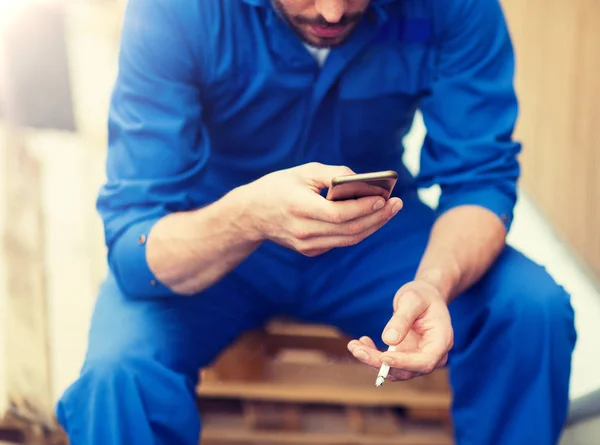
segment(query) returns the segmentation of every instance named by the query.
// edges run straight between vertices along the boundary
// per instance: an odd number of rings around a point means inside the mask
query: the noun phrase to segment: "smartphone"
[[[327,200],[339,201],[359,198],[369,196],[380,196],[386,199],[390,198],[398,178],[398,173],[392,170],[342,176],[334,178],[326,196]]]

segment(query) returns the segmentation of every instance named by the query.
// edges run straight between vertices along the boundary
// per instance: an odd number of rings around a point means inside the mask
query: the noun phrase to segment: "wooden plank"
[[[273,358],[270,366],[268,365],[264,368],[268,370],[273,366],[273,362],[280,366],[294,367],[293,368],[298,370],[298,366],[314,365],[321,366],[330,362],[331,356],[323,351],[315,350],[288,349],[278,352]],[[271,378],[270,374],[268,378]]]
[[[294,404],[286,404],[283,408],[283,417],[284,415],[283,429],[290,431],[300,430],[302,426],[302,410],[300,405]]]
[[[375,374],[371,368],[355,362],[332,361],[327,363],[310,363],[299,364],[265,360],[262,377],[253,381],[209,379],[198,384],[197,392],[200,397],[289,402],[342,404],[357,406],[407,406],[426,409],[449,409],[451,396],[448,384],[431,388],[416,379],[410,381],[393,383],[380,388],[374,387]],[[447,379],[447,371],[439,370],[440,377],[429,377],[439,382]]]
[[[365,418],[363,410],[359,407],[353,406],[347,406],[345,409],[351,431],[361,434],[365,432]]]
[[[34,418],[47,425],[52,424],[53,403],[51,391],[51,379],[48,334],[46,294],[46,279],[44,269],[44,239],[41,194],[41,168],[38,162],[27,149],[25,136],[14,129],[9,129],[0,147],[5,158],[4,170],[0,176],[5,182],[6,197],[3,211],[5,219],[5,230],[2,235],[4,248],[2,254],[6,277],[5,324],[1,328],[5,330],[7,359],[5,363],[6,368],[7,396],[13,408],[27,418]]]
[[[347,341],[341,337],[326,336],[324,337],[309,335],[305,332],[298,336],[287,333],[269,333],[265,338],[265,352],[271,356],[284,349],[291,349],[304,350],[315,349],[315,347],[331,356],[338,357],[351,356],[347,349]]]
[[[250,430],[273,429],[291,431],[299,431],[302,427],[302,414],[300,405],[287,403],[274,403],[250,401],[245,401],[243,405],[244,407],[243,415],[246,427]]]
[[[259,445],[306,445],[310,444],[327,445],[449,445],[453,443],[450,433],[432,425],[420,426],[403,425],[396,434],[387,435],[383,434],[359,434],[349,431],[345,417],[339,413],[317,410],[311,414],[307,413],[305,423],[306,429],[297,432],[281,431],[254,431],[246,428],[242,419],[238,416],[220,413],[216,414],[206,413],[203,417],[203,428],[201,440],[201,445],[244,445],[248,444]]]
[[[21,429],[14,427],[4,426],[0,425],[0,444],[26,444],[26,438],[25,434]]]
[[[58,428],[47,429],[34,421],[30,421],[25,419],[19,418],[10,414],[0,420],[0,444],[4,445],[12,444],[35,445],[68,445],[69,441],[62,429]]]
[[[1,211],[4,221],[2,232],[3,245],[0,263],[9,265],[5,268],[7,292],[2,315],[7,321],[0,324],[6,338],[6,362],[2,363],[10,392],[3,396],[9,403],[1,406],[4,413],[12,403],[24,417],[50,425],[53,420],[56,400],[79,373],[87,345],[87,331],[99,281],[93,270],[93,261],[104,256],[101,226],[89,223],[99,218],[95,215],[95,198],[97,183],[91,183],[88,174],[104,167],[87,156],[87,147],[76,134],[45,130],[12,130],[12,139],[1,142],[1,155],[7,159],[0,176],[6,189]]]
[[[411,380],[411,384],[415,386],[414,387],[424,391],[437,391],[450,392],[450,388],[448,370],[446,369],[440,369],[428,375],[425,375],[415,379]]]
[[[228,382],[227,384],[219,383],[207,383],[198,387],[198,396],[202,398],[217,398],[299,403],[314,403],[337,404],[360,406],[410,406],[415,408],[434,409],[448,409],[450,405],[450,395],[443,393],[428,393],[408,389],[401,391],[375,391],[369,388],[356,387],[351,389],[334,388],[317,384],[295,384],[263,382],[250,383],[242,382]]]
[[[254,382],[263,381],[265,362],[267,358],[264,349],[264,333],[260,331],[251,331],[244,334],[228,348],[222,352],[210,369],[213,377],[208,381],[223,381]],[[239,365],[243,362],[243,366]]]
[[[443,433],[429,432],[406,433],[399,437],[359,436],[348,433],[346,434],[332,435],[325,433],[291,433],[287,432],[269,433],[256,431],[250,432],[237,431],[229,429],[216,429],[208,428],[202,437],[201,445],[220,445],[224,444],[233,445],[251,444],[256,445],[307,445],[311,444],[324,445],[453,445],[452,439]]]
[[[447,424],[451,422],[451,416],[449,410],[441,409],[415,409],[409,408],[406,412],[409,419],[420,421],[438,421]]]
[[[391,408],[383,408],[377,407],[375,408],[363,409],[363,414],[365,425],[365,433],[370,434],[373,436],[382,436],[380,435],[391,436],[396,435],[404,429],[397,414],[395,414]]]
[[[269,334],[276,335],[284,335],[296,337],[309,337],[323,339],[339,339],[344,337],[338,330],[333,327],[324,325],[304,324],[282,319],[277,319],[272,321],[265,327],[265,331]]]
[[[7,144],[8,140],[7,129],[0,121],[0,261],[7,261],[4,244],[6,229],[6,212],[7,206],[6,202],[7,194],[6,190],[7,184],[6,178]],[[6,347],[6,338],[8,333],[4,327],[6,323],[5,319],[6,315],[5,303],[7,292],[6,283],[7,279],[5,267],[0,267],[0,356],[5,360],[7,356]],[[6,372],[5,365],[0,365],[0,418],[9,408],[9,402],[7,396],[6,378],[5,375]]]
[[[302,384],[313,384],[346,390],[355,388],[367,390],[375,394],[387,393],[392,394],[409,390],[419,392],[433,392],[449,394],[450,390],[446,370],[439,370],[435,372],[439,377],[433,375],[400,382],[391,382],[380,389],[374,386],[376,371],[353,359],[350,361],[343,361],[331,360],[325,363],[305,363],[300,366],[294,363],[274,361],[265,363],[264,381],[289,385]],[[433,381],[433,385],[428,384]]]
[[[94,164],[88,154],[92,147],[85,143],[79,135],[57,131],[34,131],[27,135],[28,146],[43,168],[41,179],[41,203],[44,216],[44,265],[46,277],[46,291],[47,316],[49,325],[48,338],[51,360],[50,364],[52,397],[55,401],[79,375],[87,347],[87,334],[99,284],[93,274],[93,258],[104,254],[97,246],[102,244],[103,234],[99,227],[90,224],[91,215],[95,214],[95,198],[98,186],[89,179],[101,165]]]

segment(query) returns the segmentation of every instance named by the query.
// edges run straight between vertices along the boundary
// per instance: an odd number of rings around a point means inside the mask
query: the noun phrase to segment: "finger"
[[[366,347],[375,351],[379,351],[377,347],[371,338],[366,336],[362,336],[358,341],[354,340],[352,343],[355,345],[351,347],[353,348],[359,346],[366,346]],[[377,366],[371,365],[370,367],[375,373],[379,372],[381,365],[382,364],[378,363]]]
[[[360,343],[368,347],[373,349],[377,349],[377,347],[374,342],[371,338],[367,336],[364,336],[359,339],[359,341]]]
[[[421,374],[399,369],[391,368],[388,375],[387,380],[394,382],[397,381],[405,381],[410,380],[423,374]]]
[[[303,219],[297,222],[297,226],[291,232],[305,238],[320,236],[356,236],[366,233],[372,228],[379,228],[395,215],[394,211],[394,207],[400,200],[394,198],[385,203],[384,207],[377,211],[361,217],[345,222],[338,224],[327,222],[308,219]]]
[[[412,353],[400,352],[387,352],[381,355],[381,361],[392,368],[396,368],[407,371],[425,374],[429,374],[439,367],[442,360],[443,354],[436,355],[436,354],[425,352],[416,352]]]
[[[376,351],[380,352],[376,345],[370,337],[364,336],[359,339],[360,344],[361,344],[375,351]],[[371,365],[370,368],[376,373],[380,372],[381,364],[380,362],[376,365]]]
[[[420,345],[420,349],[416,351],[403,351],[399,349],[391,352],[384,352],[380,358],[381,362],[387,364],[392,367],[423,374],[429,374],[434,370],[446,366],[448,359],[448,353],[451,343],[443,329],[430,329],[424,335]]]
[[[363,363],[376,368],[381,368],[381,363],[378,358],[381,356],[381,352],[376,349],[377,348],[370,347],[356,340],[354,340],[349,343],[348,348],[349,350],[355,358]]]
[[[304,239],[306,240],[299,240],[292,244],[297,251],[308,256],[315,256],[317,252],[321,252],[330,250],[334,248],[347,247],[358,244],[366,238],[374,233],[390,221],[387,219],[375,226],[370,228],[363,232],[357,235],[339,236],[326,236]]]
[[[365,336],[360,338],[359,340],[353,340],[348,343],[348,349],[352,354],[356,348],[365,349],[370,350],[374,352],[380,353],[375,344],[370,338]]]
[[[369,196],[356,199],[341,201],[330,201],[319,195],[313,193],[313,199],[304,199],[301,206],[297,209],[296,214],[306,218],[333,224],[339,224],[353,220],[376,212],[380,210],[384,207],[386,202],[384,198],[377,196]]]
[[[303,217],[295,219],[289,232],[298,240],[307,240],[313,238],[329,236],[356,236],[366,231],[370,228],[386,222],[393,216],[392,211],[393,204],[388,202],[383,208],[375,212],[348,222],[344,222],[339,224]]]
[[[425,300],[418,295],[414,290],[407,290],[397,297],[397,306],[392,317],[385,328],[381,339],[388,345],[397,345],[402,342],[410,330],[415,321],[425,312],[428,306]]]
[[[437,369],[445,367],[448,361],[448,354],[446,353],[438,363],[436,367]]]
[[[299,167],[302,174],[306,176],[308,180],[312,182],[314,186],[320,189],[328,188],[332,186],[332,180],[336,177],[356,174],[353,170],[346,166],[332,165],[328,165],[316,162],[312,162]]]
[[[382,209],[386,204],[386,200],[379,196],[368,196],[355,199],[340,201],[330,201],[315,193],[309,193],[310,198],[303,199],[301,205],[293,209],[294,214],[310,219],[336,224],[347,222],[372,214]],[[398,212],[402,207],[403,203],[399,198],[394,197],[387,201],[390,205],[390,211],[394,214]]]

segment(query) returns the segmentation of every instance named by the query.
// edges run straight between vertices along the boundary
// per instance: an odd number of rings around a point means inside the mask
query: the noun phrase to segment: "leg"
[[[275,284],[270,276],[263,278],[260,283],[251,282],[250,277],[261,277],[261,270],[277,267],[277,275],[293,281],[293,277],[272,259],[257,257],[261,253],[257,253],[233,273],[198,297],[157,300],[131,300],[124,298],[112,276],[103,285],[94,311],[89,340],[89,349],[80,377],[65,393],[57,405],[57,416],[70,437],[71,445],[123,445],[127,444],[194,445],[199,442],[200,420],[196,409],[195,390],[199,368],[207,365],[242,332],[259,326],[278,309],[267,295],[281,295],[284,289],[268,288]]]
[[[479,444],[484,443],[524,445],[532,443],[550,445],[558,442],[567,414],[572,352],[575,344],[574,316],[569,297],[551,278],[544,269],[509,247],[503,253],[489,273],[473,288],[450,306],[452,318],[458,321],[455,325],[455,344],[450,359],[450,376],[455,395],[453,412],[456,423],[456,434],[461,444]]]
[[[556,443],[566,416],[571,355],[575,340],[572,311],[568,296],[554,282],[544,270],[511,248],[507,248],[490,271],[475,287],[452,303],[450,307],[455,333],[455,346],[450,355],[450,374],[454,397],[452,411],[458,445],[508,445],[533,444],[548,445]],[[391,315],[392,298],[401,285],[412,279],[426,245],[433,220],[433,214],[417,201],[405,200],[405,208],[394,220],[373,236],[353,248],[331,252],[309,271],[310,289],[306,304],[299,312],[305,320],[334,324],[352,337],[369,336],[382,348],[381,334]]]

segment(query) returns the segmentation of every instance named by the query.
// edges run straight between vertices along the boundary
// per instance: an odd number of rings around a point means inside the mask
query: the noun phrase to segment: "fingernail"
[[[395,203],[392,209],[392,215],[396,215],[399,211],[401,209],[402,205],[401,203]]]
[[[388,365],[388,366],[392,366],[393,364],[393,359],[389,357],[385,357],[381,359],[381,361],[382,363]]]
[[[384,207],[385,203],[383,200],[377,200],[373,206],[373,210],[377,211],[378,210],[382,209]]]
[[[400,334],[394,329],[388,329],[384,334],[383,340],[387,343],[394,343],[398,341],[400,337]]]
[[[357,350],[353,353],[355,358],[365,361],[367,361],[369,358],[368,354],[365,351],[361,350]]]

